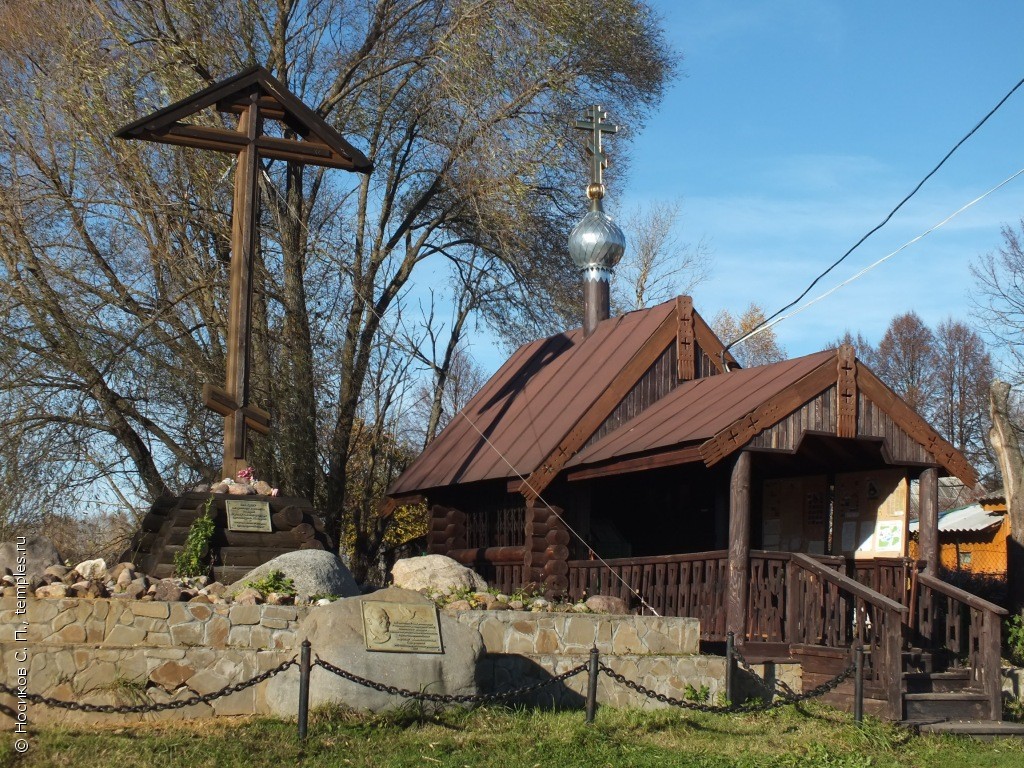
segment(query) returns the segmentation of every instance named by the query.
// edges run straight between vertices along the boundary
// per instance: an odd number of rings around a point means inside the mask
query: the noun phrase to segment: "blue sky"
[[[710,247],[712,278],[693,291],[697,309],[709,319],[723,307],[737,313],[753,300],[771,312],[789,302],[822,270],[871,228],[1024,76],[1024,2],[891,2],[656,0],[669,40],[683,56],[682,75],[667,93],[660,111],[631,136],[629,179],[610,177],[609,214],[650,200],[682,199],[681,237],[692,242],[704,238]],[[776,326],[777,337],[791,356],[813,352],[848,329],[877,343],[892,315],[913,309],[931,326],[950,316],[970,322],[971,261],[999,246],[1001,225],[1018,223],[1024,211],[1024,175],[928,237],[809,310]],[[812,292],[812,297],[900,246],[1024,166],[1024,90],[1023,86],[893,219]],[[615,137],[607,145],[614,161]]]

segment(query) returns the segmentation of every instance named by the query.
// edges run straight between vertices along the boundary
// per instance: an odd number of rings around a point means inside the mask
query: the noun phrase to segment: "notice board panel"
[[[835,525],[833,553],[859,559],[906,556],[907,550],[909,487],[905,471],[901,469],[839,473],[835,479]]]
[[[801,477],[765,480],[763,487],[762,546],[764,550],[800,552],[811,554],[824,554],[827,534],[828,512],[828,483],[825,474]]]

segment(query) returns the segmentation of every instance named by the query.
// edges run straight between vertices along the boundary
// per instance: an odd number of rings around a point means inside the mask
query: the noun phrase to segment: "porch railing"
[[[946,661],[963,664],[971,669],[971,685],[987,695],[992,719],[999,720],[1002,712],[1000,657],[1000,639],[1001,617],[1008,615],[1005,609],[925,573],[917,574],[916,618],[915,631],[910,640],[916,645],[934,653],[947,653],[953,656]]]
[[[664,556],[615,559],[605,561],[591,560],[577,560],[568,562],[569,595],[574,601],[598,594],[620,597],[628,604],[646,611],[651,609],[663,616],[685,616],[700,619],[701,639],[709,641],[725,641],[725,603],[728,580],[728,551],[722,550],[709,552]],[[643,603],[636,598],[636,593],[642,597]]]
[[[744,629],[744,639],[751,641],[775,643],[787,641],[786,624],[788,619],[787,608],[791,602],[788,594],[790,587],[789,571],[793,553],[753,550],[750,555],[747,601],[747,625]],[[842,571],[845,563],[844,558],[829,556],[814,556],[814,560],[827,568]]]
[[[894,558],[877,558],[855,561],[854,573],[856,580],[885,596],[910,608],[914,589],[914,581],[918,572],[925,563],[909,558],[896,557]]]
[[[526,550],[521,546],[510,546],[508,547],[473,548],[450,550],[446,555],[465,565],[472,568],[492,586],[507,595],[524,586],[525,576],[524,558]]]
[[[844,558],[780,552],[752,551],[750,555],[745,627],[735,629],[747,641],[848,651],[857,642],[865,647],[865,685],[868,693],[886,700],[892,717],[901,717],[902,652],[912,646],[934,654],[941,661],[963,664],[971,669],[972,687],[988,695],[993,719],[1001,715],[1000,620],[1007,612],[998,606],[919,571],[924,563],[906,558],[889,558],[858,562],[853,566],[856,579],[846,575]],[[616,559],[604,562],[592,560],[568,562],[569,597],[577,600],[596,593],[621,597],[634,609],[655,611],[662,616],[689,616],[700,620],[702,641],[724,641],[726,636],[728,552],[723,550],[680,555]]]

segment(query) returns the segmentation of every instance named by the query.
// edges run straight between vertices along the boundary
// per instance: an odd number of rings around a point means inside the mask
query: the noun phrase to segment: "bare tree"
[[[730,352],[743,367],[751,367],[770,364],[786,359],[786,352],[779,343],[773,328],[767,328],[744,340],[736,343],[740,338],[765,321],[765,311],[757,304],[752,302],[737,319],[727,310],[722,310],[715,317],[712,323],[712,327],[721,340],[730,347]]]
[[[1010,536],[1007,542],[1008,597],[1015,611],[1024,611],[1024,499],[1022,495],[1022,483],[1024,479],[1024,457],[1021,450],[1018,419],[1014,418],[1015,409],[1011,402],[1011,388],[1008,383],[996,380],[992,383],[990,395],[991,421],[990,441],[999,463],[1010,522]]]
[[[925,418],[930,419],[931,407],[936,390],[935,371],[934,336],[917,314],[911,311],[893,318],[877,347],[874,370],[903,400]]]
[[[1010,363],[1010,383],[1016,385],[1024,382],[1024,291],[1020,290],[1024,282],[1024,243],[1021,238],[1024,230],[1024,218],[1017,229],[1009,226],[1003,226],[1001,233],[1003,244],[995,252],[983,255],[970,268],[975,281],[975,290],[973,294],[976,315],[993,346],[1006,355]]]
[[[993,469],[994,462],[987,439],[990,421],[989,414],[989,388],[994,379],[993,364],[983,339],[966,325],[950,318],[939,324],[934,335],[935,343],[934,352],[935,392],[933,402],[929,408],[934,426],[975,465],[987,473]]]
[[[406,335],[396,317],[418,275],[456,283],[453,266],[480,252],[490,258],[494,300],[473,310],[510,339],[563,324],[575,301],[565,287],[574,273],[563,243],[578,215],[586,168],[571,122],[580,106],[600,100],[620,119],[637,125],[656,102],[675,62],[649,8],[638,0],[510,2],[506,0],[259,0],[235,5],[202,0],[31,0],[6,8],[0,36],[0,100],[0,357],[11,364],[0,384],[1,426],[51,450],[44,459],[65,479],[90,477],[97,462],[115,477],[134,479],[126,494],[149,498],[209,476],[217,464],[219,421],[198,404],[203,381],[220,381],[224,365],[232,159],[203,152],[111,140],[116,127],[256,62],[264,65],[365,153],[377,168],[369,179],[268,161],[262,171],[264,209],[254,312],[253,400],[270,411],[278,428],[274,438],[253,445],[260,476],[315,501],[335,535],[345,532],[387,472],[367,482],[361,445],[379,445],[397,422],[371,408],[366,395],[385,370],[402,370],[394,356],[416,357],[395,340]],[[395,408],[401,396],[381,398],[380,408]],[[353,546],[373,548],[375,537],[366,535]]]
[[[681,241],[678,231],[681,208],[681,201],[656,202],[644,207],[639,206],[626,213],[623,226],[627,242],[626,252],[616,269],[612,289],[612,302],[615,313],[641,309],[665,301],[679,294],[691,294],[694,288],[707,279],[710,272],[710,256],[706,245],[702,240],[694,244]]]

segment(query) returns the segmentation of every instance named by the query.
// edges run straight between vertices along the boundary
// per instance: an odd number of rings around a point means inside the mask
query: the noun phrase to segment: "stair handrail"
[[[924,586],[943,596],[957,601],[979,612],[982,626],[976,630],[979,644],[977,664],[972,663],[972,675],[988,698],[990,719],[1000,720],[1002,716],[1002,685],[1000,651],[1001,647],[1001,617],[1008,615],[1008,611],[1000,606],[948,583],[926,572],[917,575],[917,588]]]
[[[902,615],[909,613],[909,609],[900,603],[885,596],[880,593],[845,575],[823,566],[814,559],[803,553],[792,553],[792,562],[796,563],[823,579],[833,583],[854,595],[881,609],[898,613]]]
[[[918,583],[928,586],[932,589],[978,610],[991,612],[999,616],[1008,616],[1008,611],[1000,606],[942,580],[926,572],[920,572],[917,577]]]
[[[830,569],[803,553],[793,553],[791,563],[834,585],[879,610],[881,614],[881,633],[875,637],[877,645],[866,649],[872,656],[871,662],[880,680],[885,683],[888,715],[893,720],[902,719],[902,654],[904,618],[910,612],[907,607],[847,576]]]

